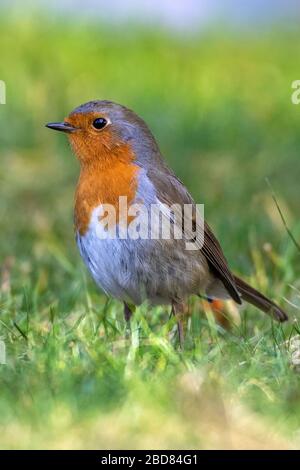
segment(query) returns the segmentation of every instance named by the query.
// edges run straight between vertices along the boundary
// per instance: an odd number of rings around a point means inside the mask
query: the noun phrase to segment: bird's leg
[[[130,321],[132,315],[132,311],[128,305],[124,302],[124,317],[127,324],[128,325]]]
[[[132,312],[129,306],[124,302],[124,316],[126,324],[125,329],[125,339],[129,339],[131,335],[131,325],[130,321],[132,314]]]
[[[176,317],[177,323],[178,335],[179,339],[180,347],[183,351],[184,347],[184,318],[183,320],[184,314],[184,304],[178,302],[172,301],[172,308],[171,313]]]

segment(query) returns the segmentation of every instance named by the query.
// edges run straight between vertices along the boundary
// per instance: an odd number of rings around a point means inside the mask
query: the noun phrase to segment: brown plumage
[[[276,304],[244,281],[240,278],[234,275],[235,284],[237,288],[241,295],[242,299],[258,308],[272,317],[276,320],[282,322],[287,321],[288,317],[284,310],[282,309]]]
[[[155,139],[144,121],[132,111],[120,105],[107,101],[92,101],[77,108],[61,123],[51,123],[47,126],[67,133],[73,150],[81,165],[80,177],[76,192],[75,209],[76,238],[80,252],[94,279],[106,293],[124,302],[125,306],[124,312],[126,320],[130,319],[131,305],[140,305],[145,299],[154,304],[172,304],[172,313],[178,318],[180,341],[183,341],[182,317],[185,313],[183,306],[189,296],[202,294],[209,299],[232,299],[239,304],[244,300],[254,305],[280,322],[287,320],[287,315],[279,306],[232,273],[218,241],[205,221],[201,240],[193,239],[195,250],[186,250],[185,240],[190,239],[189,233],[184,233],[184,239],[124,239],[118,236],[111,240],[103,240],[98,236],[101,229],[101,219],[99,212],[103,204],[111,203],[117,209],[119,198],[126,196],[130,205],[141,201],[149,213],[152,205],[158,205],[170,208],[176,203],[182,212],[185,205],[190,205],[193,209],[190,219],[194,228],[198,229],[197,209],[192,197],[184,185],[166,165]],[[169,212],[166,218],[176,224]],[[128,218],[126,222],[131,223],[132,218]]]

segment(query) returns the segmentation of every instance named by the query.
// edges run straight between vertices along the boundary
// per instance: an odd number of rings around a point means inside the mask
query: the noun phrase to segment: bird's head
[[[120,155],[130,154],[130,158],[143,166],[150,162],[153,159],[160,158],[158,146],[151,132],[143,120],[132,111],[121,105],[106,100],[104,101],[91,101],[80,106],[75,109],[61,122],[48,123],[46,126],[52,129],[67,133],[69,140],[74,151],[81,164],[86,165],[90,163],[97,162],[100,164],[109,164],[116,154],[121,159]]]

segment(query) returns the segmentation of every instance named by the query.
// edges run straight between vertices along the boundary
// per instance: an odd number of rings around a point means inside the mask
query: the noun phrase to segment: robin
[[[92,276],[105,293],[123,302],[125,319],[129,320],[135,307],[147,299],[150,304],[169,304],[177,319],[180,345],[183,341],[183,326],[182,322],[185,302],[192,295],[203,296],[210,301],[217,299],[232,299],[238,304],[247,301],[280,322],[288,320],[287,314],[275,303],[232,273],[219,243],[207,223],[197,220],[198,209],[189,192],[164,161],[155,138],[144,121],[132,111],[123,106],[110,101],[92,101],[78,107],[62,122],[49,123],[46,127],[67,133],[72,149],[80,163],[80,174],[75,195],[74,217],[76,240],[80,253]],[[184,211],[185,205],[192,209],[186,220],[191,222],[191,229],[183,231],[183,237],[172,237],[149,236],[148,226],[141,237],[129,237],[121,231],[120,201],[125,198],[130,210],[137,203],[144,207],[143,217],[139,217],[139,229],[144,228],[153,205],[162,209],[163,216],[174,228],[181,224],[170,209],[175,205]],[[129,209],[126,216],[127,230],[138,218],[137,213],[129,215]],[[114,209],[115,219],[108,223],[107,211],[104,206]],[[195,237],[195,228],[201,227],[202,238]]]

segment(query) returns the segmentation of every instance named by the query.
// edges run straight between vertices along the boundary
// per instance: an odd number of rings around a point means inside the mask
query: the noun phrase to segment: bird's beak
[[[64,122],[52,122],[54,123],[50,123],[46,124],[46,127],[59,131],[69,133],[76,131],[79,128],[74,127],[68,123]]]

